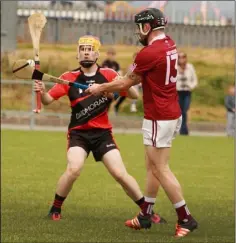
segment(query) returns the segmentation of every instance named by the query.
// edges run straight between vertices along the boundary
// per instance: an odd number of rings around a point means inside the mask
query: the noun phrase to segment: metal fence
[[[92,7],[88,8],[84,5],[63,6],[59,4],[43,6],[41,5],[26,5],[18,6],[17,15],[18,15],[17,30],[17,37],[20,42],[31,42],[27,24],[27,17],[31,14],[38,11],[42,11],[48,19],[48,21],[42,35],[42,42],[47,43],[75,44],[79,36],[86,34],[92,34],[98,36],[101,40],[103,44],[120,44],[137,45],[138,43],[136,38],[134,35],[134,29],[133,18],[135,11],[131,9],[123,9],[112,11],[112,9]],[[179,46],[198,46],[211,48],[234,47],[234,25],[226,25],[222,26],[220,22],[216,20],[208,21],[207,24],[198,19],[192,19],[188,24],[180,23],[169,23],[167,27],[167,33],[173,37]]]
[[[86,34],[92,34],[98,36],[101,40],[103,44],[118,44],[137,45],[138,41],[134,35],[134,30],[133,17],[137,10],[126,7],[116,9],[108,8],[103,5],[95,6],[92,1],[78,1],[73,4],[62,5],[57,1],[1,1],[1,53],[7,51],[12,51],[16,49],[16,40],[19,42],[27,42],[31,43],[31,39],[28,28],[27,17],[35,12],[43,12],[48,20],[41,38],[41,43],[50,43],[73,44],[77,41],[80,36]],[[211,48],[215,48],[234,47],[234,25],[228,23],[222,23],[218,20],[214,19],[204,22],[196,16],[189,20],[188,24],[184,24],[184,12],[174,12],[176,19],[183,19],[183,21],[171,22],[168,25],[166,31],[177,42],[178,46],[191,46]],[[43,2],[47,2],[46,6]],[[54,2],[54,4],[49,3]],[[89,2],[91,6],[88,5]]]
[[[1,101],[3,109],[1,109],[1,128],[9,128],[37,130],[66,131],[69,123],[70,115],[70,110],[69,103],[63,102],[63,108],[59,100],[49,106],[43,107],[42,112],[39,114],[34,113],[33,110],[35,107],[35,94],[33,91],[33,82],[18,80],[1,80]],[[138,116],[125,116],[119,115],[118,117],[109,113],[109,118],[116,132],[127,133],[138,132],[142,126],[142,118]],[[196,123],[192,121],[189,125],[191,130],[195,131],[218,132],[224,132],[225,128],[224,124],[205,122]],[[54,84],[45,82],[47,89]]]
[[[36,105],[35,100],[35,93],[33,90],[33,82],[21,80],[1,80],[1,102],[3,107],[6,107],[1,110],[1,124],[23,125],[27,125],[33,130],[36,128],[34,127],[39,125],[60,126],[66,126],[68,122],[70,117],[69,113],[59,113],[53,112],[42,107],[42,112],[39,114],[34,113],[33,111]],[[45,81],[45,85],[49,87],[53,85],[53,84]]]
[[[16,16],[17,8],[17,1],[1,1],[1,53],[7,51],[14,51],[16,48],[17,28],[17,14]]]
[[[71,111],[69,102],[66,96],[59,99],[48,106],[42,106],[41,113],[37,114],[32,111],[35,109],[35,93],[33,90],[33,82],[29,81],[19,80],[1,80],[1,104],[3,108],[1,111],[1,126],[22,127],[33,130],[38,130],[43,129],[47,127],[51,130],[65,130],[69,123]],[[130,126],[130,117],[119,115],[118,119],[114,114],[108,114],[111,122],[115,128],[122,129],[122,132],[128,131],[131,127]],[[140,128],[141,126],[142,118],[137,116],[132,116],[132,128]],[[44,82],[47,90],[54,84],[49,82]]]

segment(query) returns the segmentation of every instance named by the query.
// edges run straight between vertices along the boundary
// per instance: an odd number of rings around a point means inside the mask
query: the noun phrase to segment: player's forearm
[[[54,99],[46,92],[43,92],[41,95],[41,101],[43,105],[48,105],[53,102]]]
[[[132,86],[135,84],[132,80],[126,77],[120,77],[109,83],[105,83],[101,84],[101,88],[100,86],[102,92],[118,92],[127,90]]]
[[[129,88],[129,85],[128,87],[125,81],[125,79],[121,78],[116,80],[115,80],[109,83],[105,83],[101,84],[101,88],[100,86],[102,92],[117,92],[125,90]]]

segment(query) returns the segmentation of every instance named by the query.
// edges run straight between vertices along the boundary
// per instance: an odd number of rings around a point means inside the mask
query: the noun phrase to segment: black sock
[[[145,198],[143,196],[142,198],[134,202],[141,208],[141,205],[145,202]],[[155,213],[152,209],[152,214],[154,214]]]
[[[50,212],[56,212],[60,213],[61,211],[61,207],[63,203],[66,198],[67,197],[62,197],[57,194],[55,194],[55,198],[51,209]]]
[[[141,208],[141,205],[144,203],[145,199],[143,196],[142,198],[134,202]]]

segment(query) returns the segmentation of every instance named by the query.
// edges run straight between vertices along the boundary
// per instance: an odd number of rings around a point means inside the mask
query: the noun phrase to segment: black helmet
[[[144,38],[140,39],[139,37],[139,41],[144,45],[147,45],[147,41],[149,33],[153,30],[162,29],[164,29],[166,25],[167,22],[163,12],[158,9],[154,8],[149,8],[142,11],[135,15],[135,23],[137,24],[142,35],[147,36],[143,39]],[[151,27],[150,31],[148,33],[144,33],[143,28],[143,24],[146,24],[144,23],[149,23]]]

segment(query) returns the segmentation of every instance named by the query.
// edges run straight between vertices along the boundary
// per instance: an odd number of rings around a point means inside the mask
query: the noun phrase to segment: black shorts
[[[77,146],[82,148],[87,152],[88,156],[91,150],[92,152],[95,160],[98,161],[102,161],[102,157],[109,151],[114,149],[118,149],[118,148],[113,138],[111,130],[105,129],[92,129],[90,130],[71,130],[68,134],[68,148]]]

